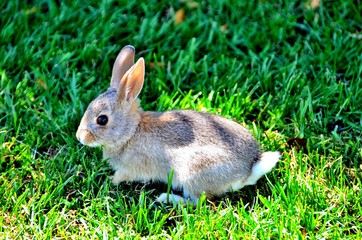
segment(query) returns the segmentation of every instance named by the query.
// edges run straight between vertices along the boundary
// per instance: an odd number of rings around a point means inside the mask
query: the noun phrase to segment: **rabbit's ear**
[[[139,94],[143,86],[145,70],[145,66],[144,59],[140,58],[125,74],[122,79],[119,87],[117,92],[118,98],[120,101],[124,100],[131,101],[135,100]]]
[[[118,55],[113,66],[111,83],[110,86],[111,88],[118,89],[120,84],[120,82],[124,75],[134,64],[135,49],[132,45],[128,45],[124,47],[123,47],[119,54]]]

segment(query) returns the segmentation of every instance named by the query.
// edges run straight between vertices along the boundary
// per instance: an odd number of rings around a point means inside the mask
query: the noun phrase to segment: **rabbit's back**
[[[240,125],[233,121],[217,115],[207,113],[188,110],[179,110],[160,113],[152,112],[144,112],[141,117],[141,121],[139,125],[140,133],[144,133],[147,135],[152,135],[152,138],[155,139],[169,148],[174,149],[186,148],[192,145],[196,145],[223,148],[224,152],[228,152],[236,156],[241,155],[248,155],[248,153],[255,156],[259,154],[259,147],[252,135],[249,131]]]

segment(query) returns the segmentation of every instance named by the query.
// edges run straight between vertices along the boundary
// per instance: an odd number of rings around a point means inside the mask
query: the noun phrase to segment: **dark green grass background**
[[[321,1],[318,8],[312,9],[302,1],[104,1],[50,1],[0,1],[0,237],[17,238],[134,238],[146,237],[161,238],[231,238],[256,239],[281,238],[294,239],[317,238],[361,238],[362,217],[361,194],[362,149],[361,142],[362,120],[362,1]],[[252,131],[264,150],[279,150],[284,154],[277,168],[256,185],[211,201],[202,200],[197,207],[152,205],[159,186],[130,183],[113,186],[108,178],[112,173],[106,162],[102,160],[101,150],[83,147],[76,141],[75,132],[84,111],[90,101],[109,86],[112,65],[120,49],[127,44],[135,45],[138,56],[146,59],[146,81],[140,97],[143,108],[147,110],[192,109],[216,113],[235,120]],[[184,9],[184,20],[175,25],[175,15],[180,9]]]

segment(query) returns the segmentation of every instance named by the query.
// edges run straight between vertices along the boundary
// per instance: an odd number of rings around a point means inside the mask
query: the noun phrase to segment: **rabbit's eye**
[[[102,126],[106,125],[108,121],[108,117],[105,115],[100,115],[97,119],[97,124]]]

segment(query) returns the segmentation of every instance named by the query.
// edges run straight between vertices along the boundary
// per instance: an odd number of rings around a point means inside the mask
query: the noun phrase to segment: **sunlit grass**
[[[317,9],[306,8],[304,2],[282,1],[214,1],[207,2],[181,1],[173,3],[166,1],[100,1],[74,2],[39,1],[28,3],[17,1],[2,1],[0,5],[0,195],[0,238],[20,238],[138,238],[143,237],[197,239],[213,238],[256,239],[284,238],[289,239],[321,238],[328,239],[362,239],[362,207],[361,202],[362,160],[362,82],[361,5],[353,1],[322,1]],[[283,154],[282,160],[273,171],[255,185],[210,201],[203,197],[197,206],[176,206],[155,204],[154,200],[167,186],[151,183],[124,183],[117,187],[112,185],[108,177],[113,173],[102,157],[101,149],[89,149],[76,141],[75,132],[84,111],[90,101],[108,87],[113,62],[119,50],[126,44],[135,45],[138,56],[146,59],[146,80],[140,98],[143,109],[161,111],[173,109],[191,109],[218,114],[234,120],[250,129],[264,150],[280,150]],[[175,13],[184,8],[184,17],[177,26],[174,21]]]

